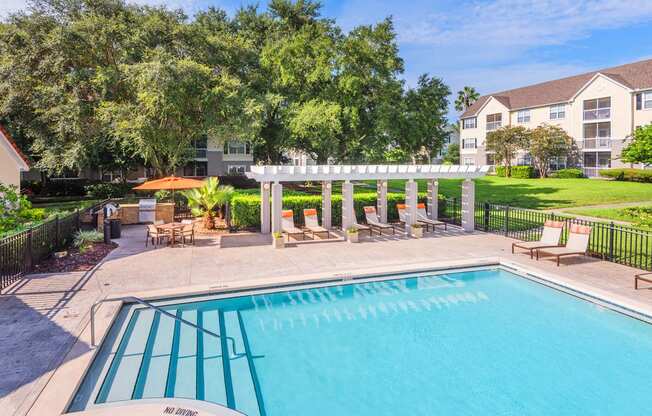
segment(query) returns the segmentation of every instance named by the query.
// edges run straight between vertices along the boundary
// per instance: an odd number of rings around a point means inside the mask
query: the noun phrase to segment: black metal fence
[[[104,201],[90,208],[83,210],[79,210],[64,216],[59,216],[16,234],[0,239],[0,292],[25,274],[33,270],[34,265],[45,259],[54,252],[68,247],[72,242],[75,233],[82,228],[92,228],[96,226],[97,216],[93,214],[108,201]]]

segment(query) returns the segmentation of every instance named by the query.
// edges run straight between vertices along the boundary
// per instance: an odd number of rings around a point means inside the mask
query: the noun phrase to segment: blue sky
[[[324,0],[322,14],[334,18],[346,31],[360,24],[371,24],[389,16],[393,16],[398,35],[401,55],[405,61],[406,70],[404,76],[409,85],[413,85],[419,74],[426,72],[442,78],[455,92],[465,85],[475,86],[481,93],[488,93],[652,57],[652,0],[444,0],[436,1],[414,0],[410,1],[382,0]],[[257,3],[243,0],[134,0],[140,3],[155,4],[163,3],[173,7],[180,7],[190,14],[211,5],[223,8],[231,13],[244,4]],[[0,15],[24,7],[26,0],[4,0],[0,6]],[[451,108],[451,119],[456,116]]]

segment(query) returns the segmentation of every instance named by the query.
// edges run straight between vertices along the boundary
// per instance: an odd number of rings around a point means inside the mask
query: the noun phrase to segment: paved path
[[[110,294],[205,284],[216,286],[226,282],[316,273],[347,272],[369,268],[428,262],[463,260],[484,257],[505,257],[531,268],[563,275],[569,280],[584,283],[621,296],[652,304],[652,290],[633,291],[632,284],[633,269],[592,259],[569,259],[558,269],[551,260],[537,262],[524,255],[511,255],[511,240],[501,236],[476,232],[467,234],[458,229],[430,234],[424,239],[409,239],[402,236],[375,238],[356,245],[343,242],[298,245],[281,250],[271,249],[269,237],[257,234],[226,235],[219,238],[199,238],[196,246],[169,248],[144,248],[145,228],[138,226],[123,227],[123,238],[119,240],[120,245],[92,275],[76,273],[29,276],[0,297],[0,404],[3,415],[25,414],[82,329],[87,325],[89,307],[98,299]],[[90,348],[82,348],[77,354],[89,354]]]

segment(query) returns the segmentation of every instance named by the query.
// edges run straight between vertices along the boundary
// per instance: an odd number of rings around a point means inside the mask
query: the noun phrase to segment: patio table
[[[179,223],[175,222],[169,223],[156,226],[157,230],[164,232],[170,233],[171,238],[169,244],[172,246],[176,245],[177,238],[176,240],[177,232],[182,230],[186,224]]]

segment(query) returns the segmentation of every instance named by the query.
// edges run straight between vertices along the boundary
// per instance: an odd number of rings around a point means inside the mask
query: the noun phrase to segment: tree
[[[461,90],[457,92],[457,98],[455,102],[455,109],[460,112],[465,112],[481,95],[472,87],[466,86]]]
[[[444,141],[450,133],[447,127],[448,123],[446,116],[448,104],[447,98],[450,94],[449,88],[439,79],[423,74],[419,78],[417,87],[406,92],[396,126],[399,130],[397,134],[400,147],[412,157],[414,163],[420,158],[422,162],[430,163],[432,156],[442,148]]]
[[[444,155],[443,160],[444,164],[459,165],[460,163],[460,147],[458,143],[453,143],[448,146]]]
[[[181,192],[188,199],[188,206],[193,214],[198,217],[200,216],[204,217],[204,227],[207,229],[213,229],[215,226],[215,209],[220,206],[227,204],[231,201],[235,189],[231,186],[220,186],[218,178],[210,177],[201,188],[192,189]]]
[[[302,105],[298,105],[290,119],[289,127],[294,141],[293,146],[307,153],[319,164],[326,164],[331,156],[337,154],[338,137],[342,135],[342,108],[336,103],[317,100],[312,100]]]
[[[652,124],[642,127],[638,127],[633,134],[632,141],[622,150],[621,157],[624,162],[631,163],[641,163],[647,165],[652,165]]]
[[[567,134],[565,130],[557,126],[544,124],[531,131],[528,149],[536,168],[539,172],[540,177],[547,177],[550,169],[550,163],[553,158],[564,157],[568,157],[572,151],[573,143],[573,139]]]
[[[513,126],[506,126],[487,133],[486,140],[486,149],[495,152],[495,163],[503,163],[506,169],[506,176],[511,176],[511,164],[516,154],[520,150],[524,150],[528,148],[530,133],[531,131],[521,126],[511,127]]]

